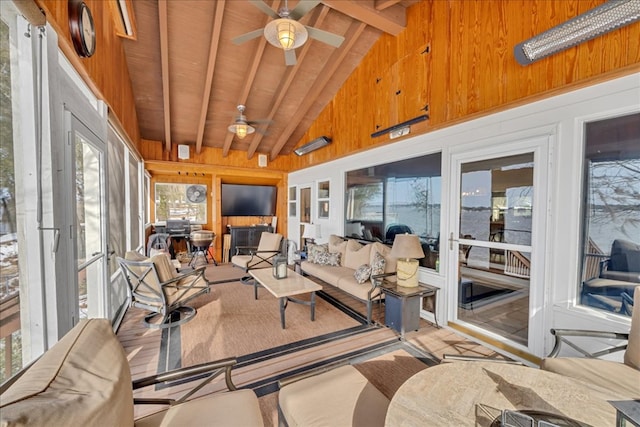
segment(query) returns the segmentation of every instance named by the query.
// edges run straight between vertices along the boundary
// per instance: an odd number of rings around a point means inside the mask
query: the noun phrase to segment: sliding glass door
[[[535,176],[539,176],[536,147],[528,148],[470,153],[453,157],[453,167],[456,172],[455,186],[456,190],[449,241],[450,256],[454,261],[451,270],[450,289],[455,290],[455,321],[498,340],[505,340],[525,348],[530,348],[531,324],[543,292],[541,283],[535,281],[533,272],[539,267],[534,256],[535,233],[542,233],[539,215],[544,212],[537,204],[540,196]]]

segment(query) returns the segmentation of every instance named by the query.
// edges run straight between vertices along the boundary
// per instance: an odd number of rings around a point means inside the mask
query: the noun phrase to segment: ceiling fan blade
[[[298,20],[308,13],[311,10],[320,3],[320,0],[300,0],[299,2],[293,10],[291,10],[289,15],[293,20]]]
[[[337,48],[341,45],[345,38],[341,36],[322,30],[308,26],[305,26],[308,32],[309,37],[330,45]]]
[[[261,0],[249,0],[249,2],[259,9],[264,13],[275,19],[279,19],[280,17],[278,14],[265,3]]]
[[[258,120],[247,121],[248,124],[254,126],[252,125],[257,125],[272,124],[273,122],[273,120],[265,119],[256,119]]]
[[[255,30],[248,33],[243,34],[232,39],[232,42],[237,45],[241,44],[258,37],[263,35],[264,33],[264,29],[257,29],[259,30]]]
[[[284,50],[285,60],[286,65],[289,66],[296,65],[297,61],[295,52],[294,48],[289,50]]]

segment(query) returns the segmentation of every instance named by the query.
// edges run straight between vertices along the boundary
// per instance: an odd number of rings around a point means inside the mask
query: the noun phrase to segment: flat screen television
[[[275,216],[276,212],[276,203],[277,187],[273,186],[234,184],[222,184],[221,193],[221,211],[222,216]]]

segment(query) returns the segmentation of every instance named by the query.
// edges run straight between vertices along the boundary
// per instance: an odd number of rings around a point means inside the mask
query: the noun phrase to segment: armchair
[[[632,312],[631,328],[629,333],[560,329],[552,329],[551,333],[555,336],[555,344],[548,357],[542,360],[541,369],[550,371],[571,377],[612,390],[615,393],[633,399],[640,399],[640,310],[638,306],[640,302],[640,286],[635,288],[633,309],[629,308]],[[572,340],[577,337],[596,338],[613,340],[618,344],[606,348],[594,351],[585,349]],[[584,357],[557,357],[564,343]],[[598,358],[618,351],[624,351],[624,363]]]
[[[73,425],[136,426],[140,427],[163,426],[188,426],[215,425],[252,427],[264,425],[257,396],[252,390],[237,390],[231,379],[231,371],[236,361],[232,358],[180,369],[137,380],[132,382],[128,360],[107,319],[83,319],[59,341],[37,360],[1,386],[0,425],[59,426]],[[202,380],[178,399],[134,398],[133,390],[179,379],[182,385],[180,389],[184,391],[185,381]],[[224,373],[227,391],[219,391],[189,400],[199,389]],[[155,413],[137,418],[134,414],[134,406],[139,404],[165,405],[162,409],[154,406]]]
[[[273,258],[277,255],[284,252],[282,247],[282,243],[287,243],[283,239],[282,235],[278,233],[262,232],[259,243],[257,248],[249,247],[237,247],[237,253],[230,259],[233,266],[241,268],[246,272],[252,269],[268,268],[273,266]],[[244,254],[240,252],[246,252]]]
[[[130,305],[141,308],[152,312],[144,318],[145,326],[153,328],[164,328],[176,326],[184,323],[191,319],[196,313],[195,309],[186,305],[187,302],[200,295],[209,292],[209,282],[204,275],[204,267],[178,275],[165,254],[159,254],[145,260],[136,259],[133,255],[127,254],[126,258],[116,258],[129,288]]]

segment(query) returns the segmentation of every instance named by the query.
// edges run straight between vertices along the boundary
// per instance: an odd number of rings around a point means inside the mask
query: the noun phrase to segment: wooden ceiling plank
[[[168,39],[168,9],[167,0],[160,0],[158,4],[159,16],[160,40],[161,69],[163,93],[163,106],[165,134],[165,150],[169,152],[171,151],[171,131],[170,108],[169,66]]]
[[[406,27],[406,9],[398,4],[390,6],[383,11],[378,10],[374,7],[372,2],[358,1],[330,0],[323,0],[323,3],[331,8],[389,34],[396,36],[400,34]]]
[[[201,106],[196,139],[196,145],[195,150],[197,154],[200,154],[202,146],[208,109],[210,101],[213,78],[220,39],[225,4],[226,0],[221,0],[217,2],[215,12],[211,37],[208,61],[204,90],[203,90]]]
[[[258,71],[267,42],[264,36],[261,37],[253,57],[253,61],[245,76],[243,88],[237,103],[246,106],[248,97]],[[228,131],[223,146],[223,158],[228,155],[233,140],[234,134]],[[277,10],[280,4],[280,0],[275,0],[272,5],[273,8]],[[268,17],[265,18],[263,28],[272,19]],[[234,123],[231,121],[230,125]]]
[[[396,4],[400,2],[400,0],[375,0],[375,6],[374,6],[376,10],[381,11]]]
[[[281,134],[270,153],[271,161],[277,157],[291,135],[304,117],[326,85],[335,73],[346,56],[356,43],[358,39],[367,26],[365,22],[354,22],[350,27],[345,36],[345,43],[338,49],[334,52],[319,74],[319,78],[314,82],[313,86],[298,109],[296,114],[289,122],[289,124]]]
[[[301,68],[303,62],[312,45],[311,40],[308,40],[303,46],[297,59],[296,65],[292,67],[287,67],[287,71],[284,79],[282,79],[277,89],[274,93],[274,99],[272,103],[272,107],[266,118],[268,120],[272,120],[279,108],[288,93],[290,87],[294,80],[297,73]],[[328,14],[331,9],[323,5],[311,18],[309,22],[309,26],[320,26]],[[254,156],[257,149],[263,138],[263,134],[257,134],[254,137],[248,149],[247,156],[249,160]]]

